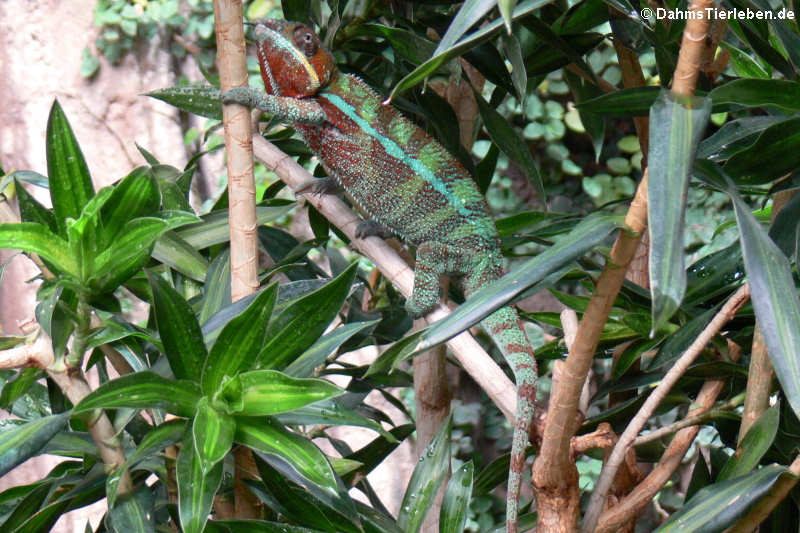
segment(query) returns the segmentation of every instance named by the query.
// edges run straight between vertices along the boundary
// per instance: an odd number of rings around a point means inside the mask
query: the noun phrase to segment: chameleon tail
[[[525,463],[525,454],[533,419],[537,376],[537,367],[532,347],[525,333],[516,311],[511,307],[504,307],[484,319],[481,324],[494,340],[513,371],[517,387],[517,407],[513,434],[507,496],[507,513],[506,524],[507,533],[517,533],[517,519],[522,475]]]

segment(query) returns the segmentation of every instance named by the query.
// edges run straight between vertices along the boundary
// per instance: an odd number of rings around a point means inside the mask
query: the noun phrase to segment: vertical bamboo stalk
[[[249,108],[236,104],[225,104],[223,108],[223,120],[227,159],[230,233],[231,293],[233,302],[256,291],[259,285],[258,277],[255,190],[253,169],[252,128]],[[220,78],[220,87],[223,92],[248,83],[248,77],[241,0],[215,0],[214,5],[217,46],[217,61]],[[257,518],[261,516],[259,501],[246,486],[243,480],[252,475],[247,472],[255,471],[252,456],[248,449],[235,449],[234,502],[234,511],[237,518]]]

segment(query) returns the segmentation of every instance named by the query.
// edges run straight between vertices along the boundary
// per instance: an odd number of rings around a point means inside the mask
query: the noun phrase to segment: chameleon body
[[[261,20],[256,26],[257,49],[266,93],[246,86],[225,92],[222,100],[256,107],[292,124],[325,167],[331,179],[365,212],[379,224],[417,247],[414,287],[406,307],[416,318],[430,311],[439,301],[440,275],[447,274],[459,282],[468,296],[487,283],[503,276],[502,259],[497,231],[485,200],[462,165],[437,142],[391,107],[383,105],[377,94],[359,78],[339,72],[332,56],[321,44],[314,32],[303,24],[278,20]],[[517,532],[518,501],[527,443],[532,421],[537,373],[533,350],[513,307],[504,307],[484,319],[482,324],[498,346],[515,374],[518,391],[518,401],[512,446],[507,505],[507,532]]]

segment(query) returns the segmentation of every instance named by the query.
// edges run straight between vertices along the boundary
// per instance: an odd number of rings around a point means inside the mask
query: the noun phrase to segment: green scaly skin
[[[319,193],[335,186],[344,190],[353,201],[374,220],[365,222],[357,232],[363,236],[388,230],[417,247],[414,289],[406,305],[411,315],[417,318],[429,312],[440,300],[439,276],[446,273],[460,283],[467,297],[486,284],[504,275],[498,235],[487,205],[467,171],[442,146],[391,107],[382,105],[379,96],[359,78],[338,72],[331,54],[322,47],[316,35],[303,24],[278,20],[262,20],[256,25],[257,48],[266,92],[244,86],[224,93],[223,100],[256,107],[292,124],[325,167],[333,183],[319,183],[313,187]],[[506,306],[484,319],[481,326],[491,335],[514,372],[519,393],[512,446],[507,505],[507,532],[516,533],[519,495],[527,443],[533,416],[537,370],[533,350],[515,310]]]

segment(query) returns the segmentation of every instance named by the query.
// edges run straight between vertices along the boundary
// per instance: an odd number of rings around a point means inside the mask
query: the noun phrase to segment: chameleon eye
[[[315,34],[305,27],[301,26],[294,30],[294,41],[297,48],[301,50],[307,58],[313,57],[316,53],[319,47],[319,44]]]

